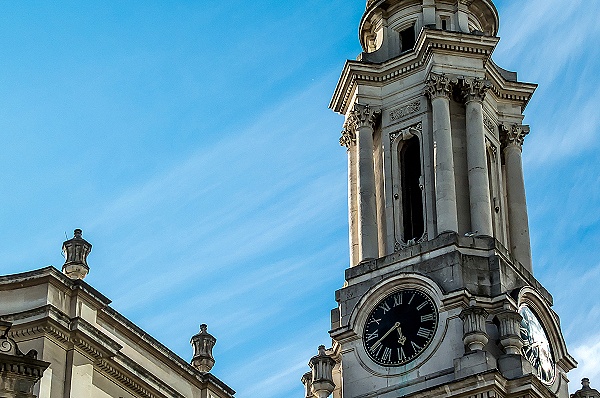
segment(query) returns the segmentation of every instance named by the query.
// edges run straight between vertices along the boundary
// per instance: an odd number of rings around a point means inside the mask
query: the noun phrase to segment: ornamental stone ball
[[[73,238],[64,242],[62,248],[63,254],[65,258],[65,262],[62,268],[63,273],[72,279],[78,279],[83,280],[89,272],[89,267],[87,263],[87,255],[91,252],[92,246],[91,244],[82,238],[82,229],[75,229]]]
[[[201,372],[210,372],[215,363],[215,360],[212,353],[212,349],[216,343],[216,338],[207,332],[207,325],[203,323],[200,327],[200,332],[191,338],[191,343],[194,350],[194,355],[191,362],[192,365]]]

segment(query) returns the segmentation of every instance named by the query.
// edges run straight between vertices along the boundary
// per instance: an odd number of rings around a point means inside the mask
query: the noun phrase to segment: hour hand
[[[373,350],[377,349],[384,339],[392,332],[400,327],[400,322],[396,322],[393,327],[389,330],[376,342],[375,342],[371,348],[371,350]]]
[[[397,330],[399,335],[398,342],[399,344],[404,345],[406,342],[407,338],[403,335],[400,327],[398,327]]]

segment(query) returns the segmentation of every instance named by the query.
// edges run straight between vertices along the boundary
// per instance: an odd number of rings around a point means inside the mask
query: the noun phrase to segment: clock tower
[[[498,40],[498,13],[491,0],[368,0],[358,31],[363,53],[346,63],[329,107],[346,118],[340,142],[348,153],[350,265],[345,274],[345,286],[336,292],[337,308],[332,311],[332,349],[321,347],[310,363],[312,371],[303,376],[307,397],[361,398],[432,397],[569,397],[567,373],[577,365],[566,349],[552,297],[533,276],[527,210],[521,155],[529,127],[522,124],[523,112],[537,85],[518,81],[517,74],[500,68],[491,59]]]

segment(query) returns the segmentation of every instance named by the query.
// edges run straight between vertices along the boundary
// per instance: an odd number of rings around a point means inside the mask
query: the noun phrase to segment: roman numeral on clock
[[[432,314],[423,315],[420,317],[421,321],[421,322],[432,321],[435,319],[434,316],[433,312]]]
[[[375,339],[379,337],[378,330],[375,330],[375,331],[371,333],[367,333],[366,337],[365,335],[365,340],[366,342],[370,342],[370,341]]]
[[[419,328],[418,333],[417,331],[417,336],[424,338],[429,338],[432,332],[432,330],[423,328]]]
[[[391,348],[385,347],[385,348],[381,357],[381,360],[384,361],[388,361],[390,360],[392,351]]]

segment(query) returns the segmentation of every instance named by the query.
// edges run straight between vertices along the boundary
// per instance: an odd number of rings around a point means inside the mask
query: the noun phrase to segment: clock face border
[[[556,380],[557,376],[556,360],[550,339],[545,327],[540,318],[532,307],[526,303],[522,303],[519,307],[518,311],[522,318],[520,330],[520,335],[524,344],[521,352],[523,356],[532,366],[535,371],[536,375],[544,385],[549,386],[553,385]],[[552,372],[551,378],[546,376],[547,372],[542,374],[534,362],[536,359],[541,367],[544,361],[549,361],[551,366]],[[540,347],[543,348],[541,352],[546,358],[540,360]],[[537,347],[530,347],[535,344]]]
[[[374,363],[385,368],[400,368],[411,364],[424,353],[433,342],[438,331],[440,321],[439,312],[434,298],[423,290],[416,287],[409,286],[393,290],[375,303],[363,324],[361,339],[364,351],[369,359]]]

